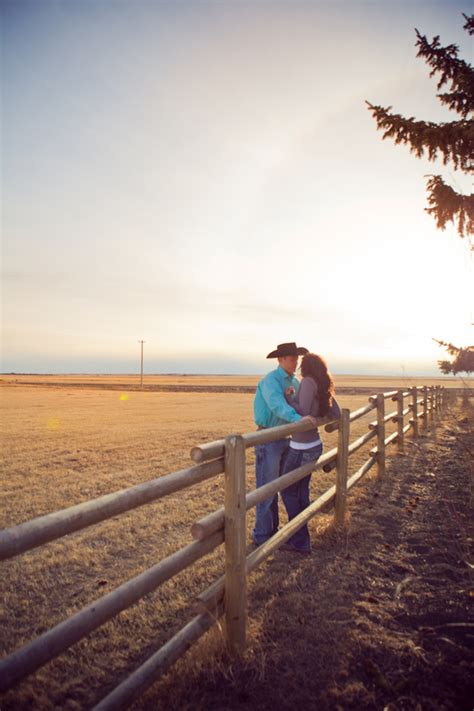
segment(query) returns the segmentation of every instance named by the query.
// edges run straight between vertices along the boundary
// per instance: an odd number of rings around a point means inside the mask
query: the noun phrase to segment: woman
[[[311,415],[315,417],[322,417],[326,416],[336,419],[340,417],[340,408],[334,398],[334,384],[324,359],[313,353],[308,353],[303,357],[300,368],[303,377],[296,396],[290,387],[285,394],[288,401],[301,416]],[[283,474],[289,472],[311,461],[315,461],[321,456],[323,447],[317,428],[305,432],[293,434],[283,469]],[[310,479],[310,474],[282,491],[281,495],[290,521],[309,505],[310,501],[309,495]],[[311,547],[308,526],[305,524],[292,536],[283,548],[304,553],[310,553]]]

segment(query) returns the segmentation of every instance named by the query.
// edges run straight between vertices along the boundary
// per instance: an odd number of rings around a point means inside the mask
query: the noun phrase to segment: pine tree
[[[396,144],[407,144],[418,158],[426,156],[431,162],[441,158],[444,165],[451,163],[454,167],[468,174],[474,172],[474,71],[472,66],[458,57],[459,50],[456,45],[441,46],[439,36],[435,36],[431,42],[416,29],[418,56],[423,58],[431,68],[430,77],[439,74],[438,91],[448,84],[448,91],[437,95],[441,103],[458,114],[459,120],[442,123],[415,120],[415,117],[406,118],[399,114],[391,113],[392,106],[385,108],[367,103],[377,123],[377,128],[384,131],[383,138],[392,138]],[[449,221],[455,223],[460,238],[467,237],[473,251],[474,221],[474,194],[466,195],[460,194],[444,181],[441,175],[430,175],[427,182],[428,204],[426,211],[436,219],[437,227],[443,231]],[[474,16],[463,15],[466,21],[463,27],[470,35],[474,35]]]
[[[434,339],[441,347],[443,347],[447,350],[448,354],[454,357],[453,361],[443,360],[438,361],[438,365],[441,371],[446,374],[451,374],[455,375],[461,372],[470,373],[474,372],[474,346],[470,346],[462,348],[446,342]]]

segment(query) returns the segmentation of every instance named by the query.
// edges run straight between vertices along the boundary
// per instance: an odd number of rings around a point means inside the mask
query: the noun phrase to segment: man
[[[258,430],[299,421],[303,418],[285,400],[285,391],[292,387],[296,393],[300,384],[294,375],[296,370],[299,356],[308,353],[308,349],[296,346],[296,342],[278,344],[277,349],[267,355],[267,359],[278,358],[278,367],[266,375],[258,384],[254,402],[254,417]],[[258,488],[280,476],[289,443],[289,439],[285,438],[280,440],[256,446],[256,484]],[[252,536],[255,544],[260,545],[270,538],[278,529],[278,494],[256,506],[256,521]],[[314,424],[314,418],[307,416],[306,419]]]

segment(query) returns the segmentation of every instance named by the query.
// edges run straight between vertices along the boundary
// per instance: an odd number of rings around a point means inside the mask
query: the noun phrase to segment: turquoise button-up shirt
[[[267,374],[258,384],[254,401],[254,416],[255,422],[258,426],[267,428],[299,421],[302,417],[287,402],[285,398],[285,390],[291,386],[295,388],[295,394],[298,390],[299,386],[299,382],[295,376],[289,376],[282,367],[278,365],[278,368]]]

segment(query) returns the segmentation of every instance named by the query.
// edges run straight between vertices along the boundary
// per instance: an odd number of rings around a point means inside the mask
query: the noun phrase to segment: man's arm
[[[263,382],[261,386],[262,395],[267,405],[274,415],[288,422],[298,422],[302,417],[297,413],[295,409],[286,402],[284,394],[281,389],[280,384],[270,379]]]

